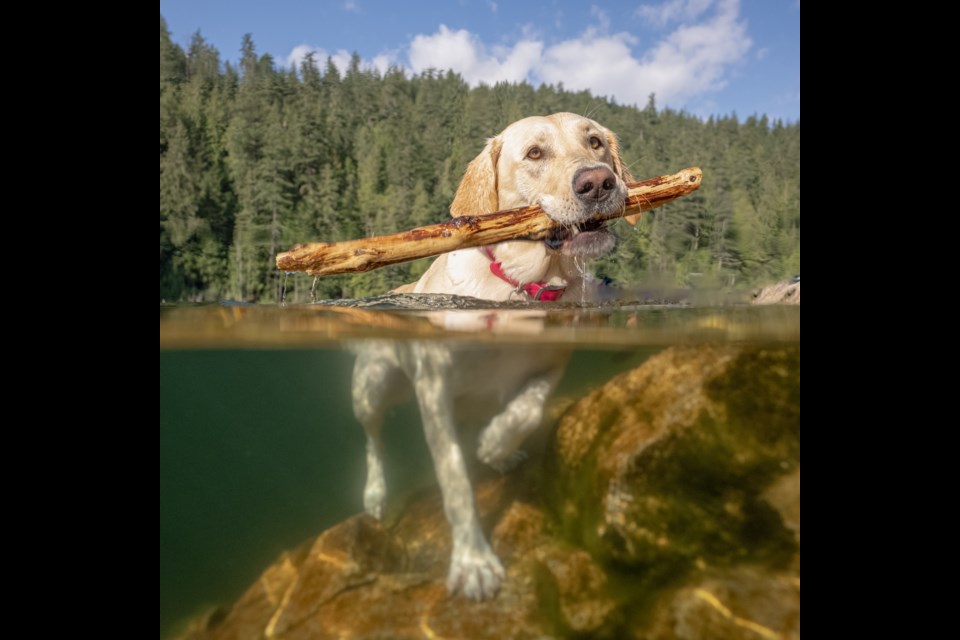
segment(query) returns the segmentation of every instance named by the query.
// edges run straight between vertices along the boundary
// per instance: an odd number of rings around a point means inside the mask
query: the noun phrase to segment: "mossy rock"
[[[787,563],[797,550],[797,542],[778,511],[763,494],[773,482],[799,468],[800,436],[800,347],[751,348],[723,347],[671,348],[655,356],[639,368],[615,378],[574,405],[564,414],[557,429],[553,459],[548,462],[553,506],[568,536],[600,559],[645,572],[681,572],[696,562],[714,564],[738,562]]]

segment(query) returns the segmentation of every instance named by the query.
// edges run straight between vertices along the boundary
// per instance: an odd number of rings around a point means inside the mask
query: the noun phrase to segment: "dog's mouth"
[[[614,247],[616,240],[607,228],[607,222],[602,220],[591,220],[584,223],[569,227],[555,229],[545,241],[546,245],[552,250],[560,250],[563,254],[583,258],[595,258],[607,254]]]

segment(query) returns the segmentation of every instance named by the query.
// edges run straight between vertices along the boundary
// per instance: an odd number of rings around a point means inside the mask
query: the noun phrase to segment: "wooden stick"
[[[515,239],[540,240],[547,238],[551,231],[562,226],[535,205],[478,216],[463,216],[396,234],[332,243],[314,243],[296,246],[289,251],[279,254],[276,259],[278,269],[288,272],[303,272],[316,276],[363,272],[386,266],[441,254],[458,249],[488,245]],[[591,221],[608,220],[623,216],[637,215],[695,191],[701,185],[702,173],[699,168],[687,168],[678,173],[627,184],[629,189],[625,207],[612,213],[594,216]]]

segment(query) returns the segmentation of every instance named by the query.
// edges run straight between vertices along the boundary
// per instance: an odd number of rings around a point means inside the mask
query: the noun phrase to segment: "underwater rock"
[[[227,614],[182,637],[194,640],[239,640],[249,638],[315,639],[334,638],[523,638],[562,637],[574,632],[595,632],[602,638],[604,625],[614,616],[615,602],[606,595],[606,574],[587,554],[557,540],[548,532],[546,513],[526,501],[531,484],[519,474],[483,482],[476,490],[479,513],[492,532],[491,543],[507,567],[508,576],[495,599],[479,603],[447,594],[445,584],[451,541],[439,494],[430,494],[411,503],[389,530],[367,515],[356,516],[324,532],[320,537],[290,553],[284,553],[234,605]]]
[[[194,629],[183,638],[219,640],[253,638],[539,638],[600,629],[615,603],[604,595],[606,577],[585,552],[574,550],[552,539],[546,530],[546,514],[516,497],[525,484],[499,479],[483,483],[476,492],[482,518],[496,517],[491,543],[508,565],[508,577],[495,599],[480,603],[447,595],[445,583],[451,540],[439,496],[431,495],[412,504],[389,531],[367,515],[356,516],[326,531],[312,543],[284,555],[236,602],[228,614],[208,623],[205,629]]]
[[[780,514],[762,494],[776,479],[799,467],[800,427],[799,416],[800,370],[799,346],[767,349],[707,346],[669,349],[655,356],[639,368],[618,377],[574,405],[563,416],[557,429],[553,493],[565,532],[599,559],[656,572],[684,571],[697,560],[732,562],[785,560],[793,556],[797,545]]]
[[[632,630],[630,637],[640,640],[800,640],[800,580],[797,575],[786,573],[770,573],[753,568],[739,568],[694,582],[671,594],[656,608],[653,620],[644,620]]]
[[[452,545],[438,490],[412,499],[387,526],[365,515],[353,517],[279,558],[228,611],[209,618],[203,629],[195,627],[183,638],[210,640],[254,638],[633,638],[647,640],[718,638],[799,638],[799,347],[700,346],[668,349],[574,403],[560,418],[552,445],[540,460],[532,459],[511,474],[478,476],[475,494],[483,527],[508,573],[496,598],[480,603],[447,594],[444,584]]]
[[[794,532],[796,541],[800,543],[800,470],[799,465],[794,471],[781,477],[772,483],[768,489],[763,493],[763,497],[780,515],[784,526]]]

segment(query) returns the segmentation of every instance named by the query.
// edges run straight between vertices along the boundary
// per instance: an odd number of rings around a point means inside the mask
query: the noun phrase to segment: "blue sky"
[[[197,30],[228,60],[237,60],[243,33],[252,33],[258,52],[271,54],[279,64],[289,65],[311,50],[343,67],[352,52],[358,52],[366,64],[383,69],[392,64],[416,73],[427,68],[454,69],[472,84],[527,80],[533,84],[562,82],[567,89],[587,89],[599,96],[613,96],[620,104],[645,104],[648,93],[656,92],[658,103],[700,115],[737,113],[741,117],[756,113],[795,122],[800,116],[800,0],[638,0],[631,2],[578,2],[571,0],[528,2],[481,0],[424,0],[412,3],[382,0],[160,0],[160,13],[167,21],[175,42],[185,46]]]

